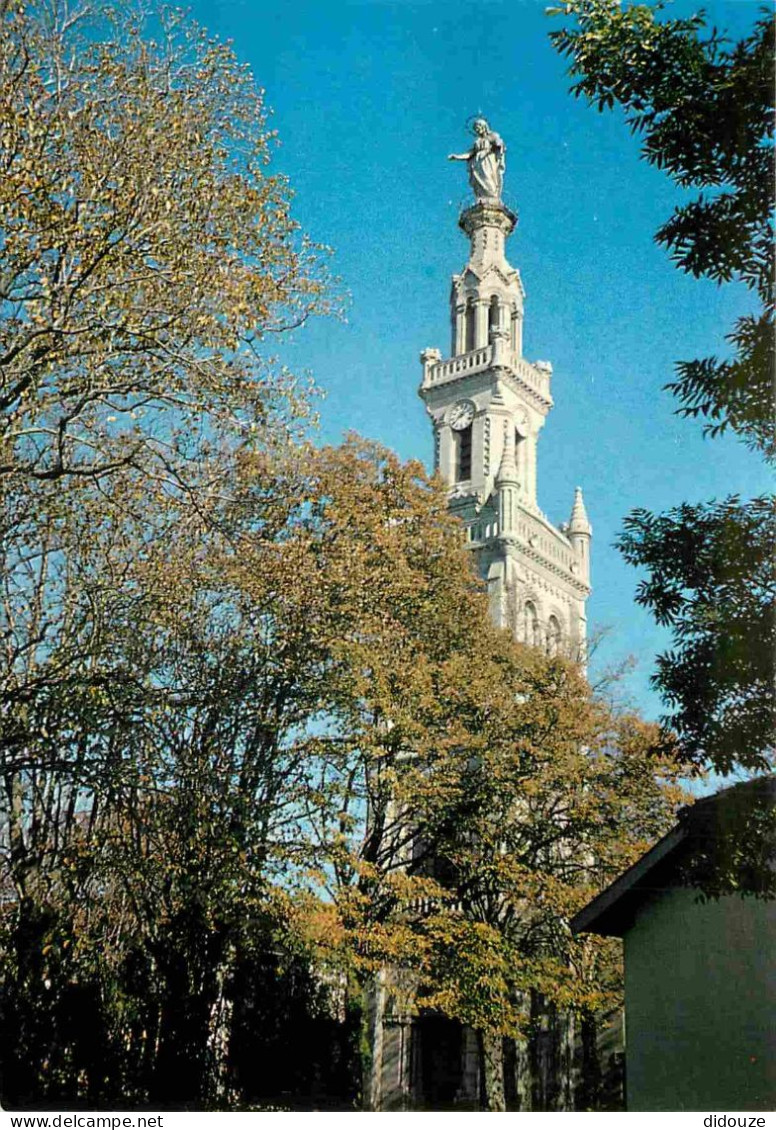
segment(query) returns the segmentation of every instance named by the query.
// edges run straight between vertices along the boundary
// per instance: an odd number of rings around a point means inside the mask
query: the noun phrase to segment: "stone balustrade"
[[[449,360],[424,365],[424,373],[423,386],[427,387],[445,382],[466,374],[479,372],[488,368],[491,363],[493,349],[490,345],[461,354]]]
[[[550,386],[551,369],[538,367],[524,358],[513,355],[510,359],[509,364],[516,377],[528,385],[542,397],[551,401]]]
[[[563,535],[546,524],[540,519],[522,511],[513,533],[522,542],[548,562],[573,575],[579,580],[583,580],[578,557]],[[466,534],[467,540],[475,545],[484,543],[499,536],[498,522],[493,518],[488,519],[483,516],[468,524]]]
[[[494,362],[494,352],[497,346],[491,343],[490,345],[466,352],[446,360],[436,359],[435,351],[425,360],[422,387],[428,388],[459,379],[464,376],[481,372],[488,369]],[[550,368],[540,368],[514,353],[510,353],[505,359],[507,367],[512,370],[515,376],[544,399],[551,401],[550,390]]]

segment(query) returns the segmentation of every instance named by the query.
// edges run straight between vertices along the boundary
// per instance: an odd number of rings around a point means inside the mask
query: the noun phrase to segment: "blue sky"
[[[600,114],[570,96],[566,65],[549,46],[548,32],[556,23],[538,0],[292,0],[197,0],[191,13],[215,35],[233,40],[236,51],[266,90],[281,141],[274,165],[288,175],[295,191],[295,215],[309,236],[334,248],[333,268],[350,298],[346,324],[321,319],[282,344],[281,358],[293,368],[309,370],[328,395],[320,406],[322,439],[335,442],[349,428],[381,441],[404,457],[432,461],[431,436],[417,391],[420,349],[433,344],[449,352],[448,295],[450,276],[464,265],[468,244],[455,223],[467,193],[465,166],[446,162],[446,155],[467,149],[466,119],[483,112],[508,145],[505,199],[519,211],[520,224],[507,249],[526,286],[525,355],[553,361],[555,406],[539,444],[538,492],[541,509],[556,523],[568,518],[575,484],[582,485],[594,530],[590,624],[612,629],[599,657],[608,663],[633,653],[639,664],[626,685],[633,700],[652,718],[662,707],[648,685],[654,656],[669,640],[632,600],[638,578],[611,546],[626,513],[636,506],[660,511],[682,501],[761,492],[770,485],[760,461],[732,439],[703,440],[699,424],[676,418],[671,395],[662,391],[676,360],[725,352],[724,334],[751,302],[745,290],[681,276],[651,237],[682,196],[659,171],[646,166],[619,113]],[[757,0],[728,0],[704,4],[710,22],[738,37],[748,32],[761,6]],[[697,8],[679,0],[667,10],[684,16]]]

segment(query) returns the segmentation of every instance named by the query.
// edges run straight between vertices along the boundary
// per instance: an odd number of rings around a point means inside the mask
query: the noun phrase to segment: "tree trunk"
[[[515,1052],[516,1056],[515,1071],[515,1088],[518,1107],[519,1111],[531,1111],[533,1107],[533,1080],[531,1059],[530,1036],[530,1031],[522,1034],[515,1039]]]
[[[362,1025],[364,1036],[362,1043],[362,1085],[363,1107],[365,1111],[373,1112],[381,1110],[381,1081],[382,1067],[385,1005],[384,971],[380,971],[364,989],[364,1007],[362,1015]]]
[[[600,1109],[602,1076],[600,1060],[598,1049],[598,1028],[595,1017],[586,1009],[582,1014],[581,1029],[582,1063],[581,1074],[581,1109],[591,1111]]]
[[[559,1048],[558,1065],[558,1095],[556,1105],[557,1111],[571,1111],[575,1110],[574,1095],[574,1043],[575,1037],[574,1014],[570,1011],[559,1012],[557,1019]]]
[[[504,1080],[504,1069],[503,1038],[501,1034],[485,1031],[480,1031],[480,1041],[482,1056],[482,1074],[484,1086],[486,1110],[493,1112],[502,1112],[506,1111]]]
[[[233,1016],[233,1000],[227,999],[225,990],[228,977],[235,964],[235,953],[230,953],[219,965],[215,973],[215,998],[211,1007],[208,1042],[208,1056],[210,1063],[211,1086],[212,1090],[211,1098],[216,1109],[222,1110],[229,1106],[231,1094],[231,1086],[229,1056],[229,1046],[231,1037]]]

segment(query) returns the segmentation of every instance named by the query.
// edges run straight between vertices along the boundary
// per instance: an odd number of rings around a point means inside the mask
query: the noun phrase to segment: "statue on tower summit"
[[[505,156],[506,148],[500,136],[491,130],[486,120],[480,117],[474,121],[475,141],[470,151],[463,154],[450,154],[448,160],[467,161],[469,180],[477,202],[500,202],[505,168]]]

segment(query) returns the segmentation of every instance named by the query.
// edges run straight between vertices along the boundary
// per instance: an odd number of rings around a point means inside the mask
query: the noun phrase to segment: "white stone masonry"
[[[466,524],[467,536],[489,590],[493,618],[527,642],[584,658],[586,627],[585,604],[590,591],[590,527],[580,488],[576,491],[569,524],[555,527],[539,509],[537,497],[537,450],[539,434],[553,403],[550,391],[552,366],[546,361],[529,362],[523,355],[523,321],[525,293],[519,272],[507,262],[505,244],[517,225],[517,216],[498,199],[482,199],[463,211],[458,224],[470,241],[470,255],[462,273],[453,276],[450,305],[452,354],[445,360],[438,349],[426,349],[421,355],[423,374],[420,392],[434,429],[436,467],[450,486],[450,507]]]

